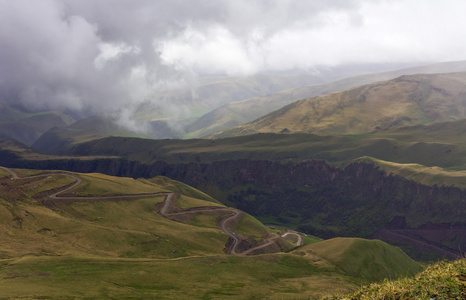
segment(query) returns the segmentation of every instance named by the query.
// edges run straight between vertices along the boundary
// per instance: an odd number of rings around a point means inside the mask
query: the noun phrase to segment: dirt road
[[[265,243],[248,249],[242,252],[238,252],[238,247],[243,240],[234,230],[235,224],[237,224],[244,213],[242,211],[232,208],[210,206],[212,207],[197,207],[182,211],[170,212],[175,205],[175,193],[161,192],[157,193],[139,194],[117,195],[89,196],[76,197],[70,196],[71,197],[59,196],[73,189],[83,182],[81,178],[67,173],[54,172],[24,177],[20,177],[12,169],[0,166],[0,168],[6,170],[10,175],[12,180],[18,180],[52,176],[55,175],[65,176],[74,179],[75,183],[59,191],[47,196],[48,199],[55,200],[97,201],[102,200],[135,199],[160,196],[165,196],[163,207],[159,210],[159,214],[167,218],[191,214],[207,213],[224,214],[223,218],[221,218],[218,224],[219,229],[229,235],[233,241],[232,245],[229,247],[228,254],[235,255],[247,255],[255,250],[267,247],[273,244],[280,236],[276,235],[267,239]],[[281,236],[282,237],[289,235],[296,235],[298,240],[297,245],[302,245],[302,237],[298,234],[294,232],[288,232]]]

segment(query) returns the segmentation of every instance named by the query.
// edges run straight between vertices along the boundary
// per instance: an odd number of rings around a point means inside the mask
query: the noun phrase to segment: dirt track
[[[75,201],[95,201],[116,200],[123,199],[127,200],[159,196],[166,196],[162,207],[159,211],[159,214],[169,219],[178,216],[183,216],[202,213],[211,214],[223,214],[224,216],[219,219],[218,225],[219,229],[229,235],[234,243],[228,249],[228,254],[235,255],[247,255],[253,253],[255,250],[268,247],[274,244],[280,238],[290,235],[297,235],[297,246],[302,245],[302,237],[298,234],[294,232],[288,232],[280,236],[275,234],[267,239],[263,244],[253,247],[241,252],[237,251],[239,246],[244,239],[234,232],[234,228],[244,213],[242,211],[232,208],[211,206],[207,207],[198,207],[180,211],[174,211],[175,203],[177,197],[175,193],[155,193],[141,194],[119,195],[111,195],[83,197],[71,197],[58,196],[71,190],[83,182],[79,177],[66,173],[55,172],[24,177],[19,177],[16,172],[8,168],[0,167],[8,172],[13,180],[17,180],[44,177],[55,175],[66,176],[76,180],[76,182],[61,190],[45,197],[50,200]]]

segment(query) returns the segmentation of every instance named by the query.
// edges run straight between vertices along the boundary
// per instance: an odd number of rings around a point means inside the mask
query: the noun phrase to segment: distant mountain
[[[19,108],[14,108],[7,105],[0,105],[0,136],[17,140],[27,145],[31,145],[44,133],[54,127],[64,127],[74,122],[74,119],[70,116],[64,113],[56,111],[44,111],[32,113],[26,112]]]
[[[84,119],[83,119],[66,127],[56,127],[43,134],[33,145],[34,148],[43,150],[48,149],[53,152],[53,149],[58,149],[65,145],[79,143],[110,136],[131,137],[160,138],[168,138],[175,137],[176,133],[168,126],[166,122],[160,121],[155,121],[150,123],[151,129],[151,135],[133,132],[116,124],[112,118],[101,116],[94,116]]]
[[[285,89],[293,88],[305,85],[327,82],[335,78],[335,76],[311,75],[307,74],[289,75],[281,75],[259,74],[257,75],[242,77],[211,77],[201,78],[199,83],[195,86],[179,89],[170,90],[154,95],[149,103],[145,103],[140,106],[136,113],[137,119],[141,120],[150,121],[164,119],[173,119],[173,110],[179,111],[181,117],[196,118],[210,111],[230,102],[248,99],[252,97],[263,96]],[[187,116],[182,116],[184,111]]]
[[[187,125],[185,129],[188,137],[203,137],[215,132],[252,121],[264,115],[280,108],[297,100],[313,97],[326,94],[380,81],[392,79],[403,75],[441,73],[466,71],[466,61],[442,63],[392,71],[380,73],[374,73],[352,77],[329,83],[308,85],[290,89],[284,90],[268,95],[230,103],[216,109],[208,113],[191,123]]]
[[[342,134],[361,134],[389,128],[459,120],[466,118],[466,71],[457,73],[410,75],[397,78],[392,80],[375,83],[308,99],[300,100],[247,124],[235,127],[212,135],[212,137],[221,137],[245,135],[257,133],[293,133]]]

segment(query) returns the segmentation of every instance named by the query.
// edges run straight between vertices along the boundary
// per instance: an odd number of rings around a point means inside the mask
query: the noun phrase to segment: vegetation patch
[[[260,222],[258,220],[247,214],[244,214],[239,222],[239,224],[235,227],[235,231],[257,238],[261,238],[265,237],[268,233],[268,228],[266,227]]]
[[[386,280],[381,283],[376,283],[363,287],[358,291],[350,295],[342,296],[330,296],[324,299],[358,299],[362,300],[377,299],[466,299],[466,259],[451,262],[445,261],[439,262],[430,266],[424,271],[411,278],[403,278],[396,280]]]
[[[367,240],[355,238],[335,238],[314,244],[306,245],[307,249],[313,250],[316,254],[332,263],[345,272],[372,281],[382,280],[386,278],[390,278],[394,279],[403,276],[411,276],[422,270],[422,266],[410,258],[398,248],[377,240]]]

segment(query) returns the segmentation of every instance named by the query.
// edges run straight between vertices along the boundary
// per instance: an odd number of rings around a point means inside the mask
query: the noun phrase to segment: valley
[[[338,284],[339,288],[333,291],[346,292],[352,290],[357,284],[382,278],[387,272],[397,277],[415,274],[422,267],[392,246],[384,243],[366,240],[334,240],[333,244],[323,243],[324,255],[318,243],[297,247],[287,239],[296,232],[272,232],[255,219],[240,211],[223,206],[207,195],[188,186],[164,177],[137,180],[94,173],[44,172],[35,170],[0,168],[0,187],[2,196],[0,203],[2,244],[0,248],[0,284],[2,295],[9,298],[40,297],[62,298],[67,297],[93,298],[122,297],[145,297],[170,298],[185,295],[195,298],[235,298],[254,295],[258,297],[304,297],[326,295],[329,287]],[[344,265],[358,259],[366,259],[374,265],[374,270],[356,270]],[[380,249],[380,254],[369,253],[355,257],[350,250],[368,244]],[[377,261],[384,251],[394,251],[387,262]],[[334,256],[326,256],[332,251],[336,251]],[[294,239],[298,245],[304,240]],[[102,282],[97,286],[92,283],[96,281]],[[205,283],[205,276],[211,279]]]
[[[178,135],[165,121],[152,128],[153,136],[132,132],[118,125],[110,117],[94,116],[44,132],[30,147],[7,137],[0,138],[0,196],[4,245],[0,250],[0,287],[8,292],[8,297],[72,297],[111,298],[117,296],[172,298],[187,294],[191,298],[289,298],[330,297],[327,291],[347,294],[361,285],[417,274],[429,263],[445,259],[462,260],[466,246],[466,165],[465,72],[408,75],[296,101],[245,124],[215,132],[212,127],[192,127],[193,137],[209,131],[209,138],[175,139]],[[388,76],[385,72],[371,78],[363,76],[312,87],[318,91]],[[67,286],[72,275],[88,291]],[[277,92],[296,98],[296,89]],[[98,289],[91,287],[91,280],[105,281]],[[35,286],[28,295],[22,292],[24,286]],[[129,271],[135,280],[126,279]],[[52,282],[53,288],[43,289]]]

